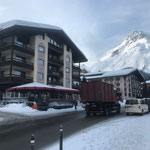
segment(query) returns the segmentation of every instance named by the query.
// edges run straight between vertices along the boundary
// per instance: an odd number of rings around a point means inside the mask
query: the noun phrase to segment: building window
[[[48,79],[49,84],[50,83],[52,82],[52,78],[50,76]]]
[[[54,45],[57,46],[57,42],[55,41],[54,40]]]
[[[21,71],[17,70],[16,69],[14,73],[15,75],[16,76],[25,78],[26,76],[26,72]]]
[[[44,74],[42,73],[38,73],[38,79],[40,80],[44,79]]]
[[[43,39],[44,41],[44,35],[39,35],[40,39]]]
[[[5,62],[6,60],[6,56],[3,56],[2,58],[2,62]]]
[[[70,73],[70,68],[66,68],[66,73]]]
[[[70,79],[66,79],[66,84],[70,84]]]
[[[117,88],[117,92],[120,92],[120,88]]]
[[[113,78],[110,78],[110,81],[113,81]]]
[[[70,62],[70,57],[66,57],[66,62]]]
[[[14,74],[17,76],[21,76],[21,71],[15,70]]]
[[[17,56],[17,54],[15,60],[19,62],[26,62],[26,58],[25,57]]]
[[[119,81],[120,79],[120,77],[116,77],[116,81]]]
[[[54,60],[58,60],[58,57],[55,55],[53,55],[53,58]]]
[[[49,36],[48,38],[48,42],[50,43],[51,42],[51,38]]]
[[[3,78],[4,74],[5,71],[1,71],[1,75]]]
[[[116,86],[120,86],[120,83],[116,83]]]
[[[57,84],[58,80],[55,78],[53,78],[53,83]]]
[[[69,53],[70,49],[67,45],[67,50]]]
[[[130,96],[128,97],[131,97],[131,93],[127,94]]]
[[[15,43],[19,46],[23,47],[24,46],[23,42],[19,41],[18,41]]]
[[[52,70],[52,66],[49,66],[49,70]]]
[[[45,51],[45,47],[39,45],[39,51],[44,53]]]
[[[106,78],[103,80],[106,82],[109,80]]]
[[[49,43],[57,47],[62,48],[62,44],[59,42],[49,37],[48,40]]]
[[[44,66],[44,60],[38,59],[38,65]]]
[[[51,59],[52,58],[52,54],[49,54],[49,58]]]

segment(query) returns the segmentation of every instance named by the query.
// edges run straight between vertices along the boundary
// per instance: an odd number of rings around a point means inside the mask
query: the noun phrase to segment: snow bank
[[[1,108],[0,107],[0,111],[4,112],[8,112],[15,113],[28,116],[38,116],[47,115],[60,113],[64,112],[68,112],[75,111],[74,106],[73,108],[63,109],[55,109],[51,108],[46,111],[39,111],[32,108],[28,106],[27,106],[23,103],[21,104],[9,104]],[[76,108],[78,108],[78,110],[83,110],[83,109],[80,105]]]
[[[132,149],[141,150],[149,150],[150,148],[150,132],[149,134],[150,128],[150,114],[142,116],[131,116],[127,117],[125,116],[121,118],[117,119],[109,120],[86,129],[64,140],[64,149],[67,150],[134,150]],[[56,143],[56,144],[45,149],[46,150],[58,150],[59,148],[59,143]]]

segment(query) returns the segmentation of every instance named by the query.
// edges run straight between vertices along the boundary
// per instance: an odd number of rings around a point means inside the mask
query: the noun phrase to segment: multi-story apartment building
[[[114,88],[116,88],[117,92],[119,95],[121,99],[127,99],[131,98],[140,97],[142,96],[141,83],[142,81],[143,83],[144,79],[143,77],[137,69],[133,68],[125,68],[127,69],[117,70],[118,71],[103,72],[93,73],[95,74],[89,73],[84,75],[86,79],[90,81],[91,80],[101,80],[101,81],[109,83],[114,85]]]
[[[34,82],[38,82],[48,84],[60,85],[71,88],[74,87],[73,83],[79,82],[80,76],[80,69],[79,67],[81,62],[85,62],[88,60],[81,51],[77,47],[61,28],[54,26],[49,25],[30,22],[17,20],[13,20],[5,23],[0,24],[0,91],[2,91],[9,87],[26,83]],[[78,67],[74,66],[75,63],[79,63]],[[74,76],[74,72],[78,72],[79,73]]]

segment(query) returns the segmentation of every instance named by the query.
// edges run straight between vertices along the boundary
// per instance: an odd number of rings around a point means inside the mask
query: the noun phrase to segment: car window
[[[134,104],[138,104],[138,100],[126,100],[126,104],[132,104],[130,105]]]
[[[141,104],[145,104],[145,100],[143,100],[142,99]]]
[[[130,104],[131,103],[130,100],[126,100],[126,104]]]
[[[132,99],[131,104],[138,104],[138,100],[133,100]]]

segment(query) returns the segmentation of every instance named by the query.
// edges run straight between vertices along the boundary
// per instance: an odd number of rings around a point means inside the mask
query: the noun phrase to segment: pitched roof
[[[13,29],[14,29],[20,33],[28,31],[30,32],[34,31],[34,33],[38,34],[38,32],[41,33],[51,33],[59,35],[60,37],[66,41],[72,50],[73,56],[75,63],[80,62],[86,62],[88,61],[84,54],[81,51],[73,42],[70,38],[65,32],[62,28],[56,26],[45,24],[37,23],[28,21],[18,20],[13,20],[3,23],[0,24],[0,35],[3,36],[9,32],[7,31],[13,31]]]
[[[125,76],[130,74],[136,71],[138,71],[138,69],[134,68],[124,68],[124,69],[113,71],[106,72],[101,75],[95,75],[95,74],[94,72],[93,76],[87,76],[87,78],[85,73],[85,75],[86,79],[90,79],[103,78],[112,77],[121,76]],[[139,71],[140,76],[143,78],[143,77],[140,73]]]
[[[21,26],[31,27],[40,28],[50,29],[59,30],[63,30],[61,28],[56,26],[45,24],[37,23],[28,21],[18,20],[13,20],[3,23],[0,24],[0,31],[1,31],[14,26],[16,25]]]
[[[6,89],[9,91],[13,91],[26,90],[50,90],[57,91],[72,92],[79,92],[79,90],[74,89],[65,87],[63,86],[58,86],[46,85],[41,83],[33,82],[34,83],[30,83],[17,86]]]

